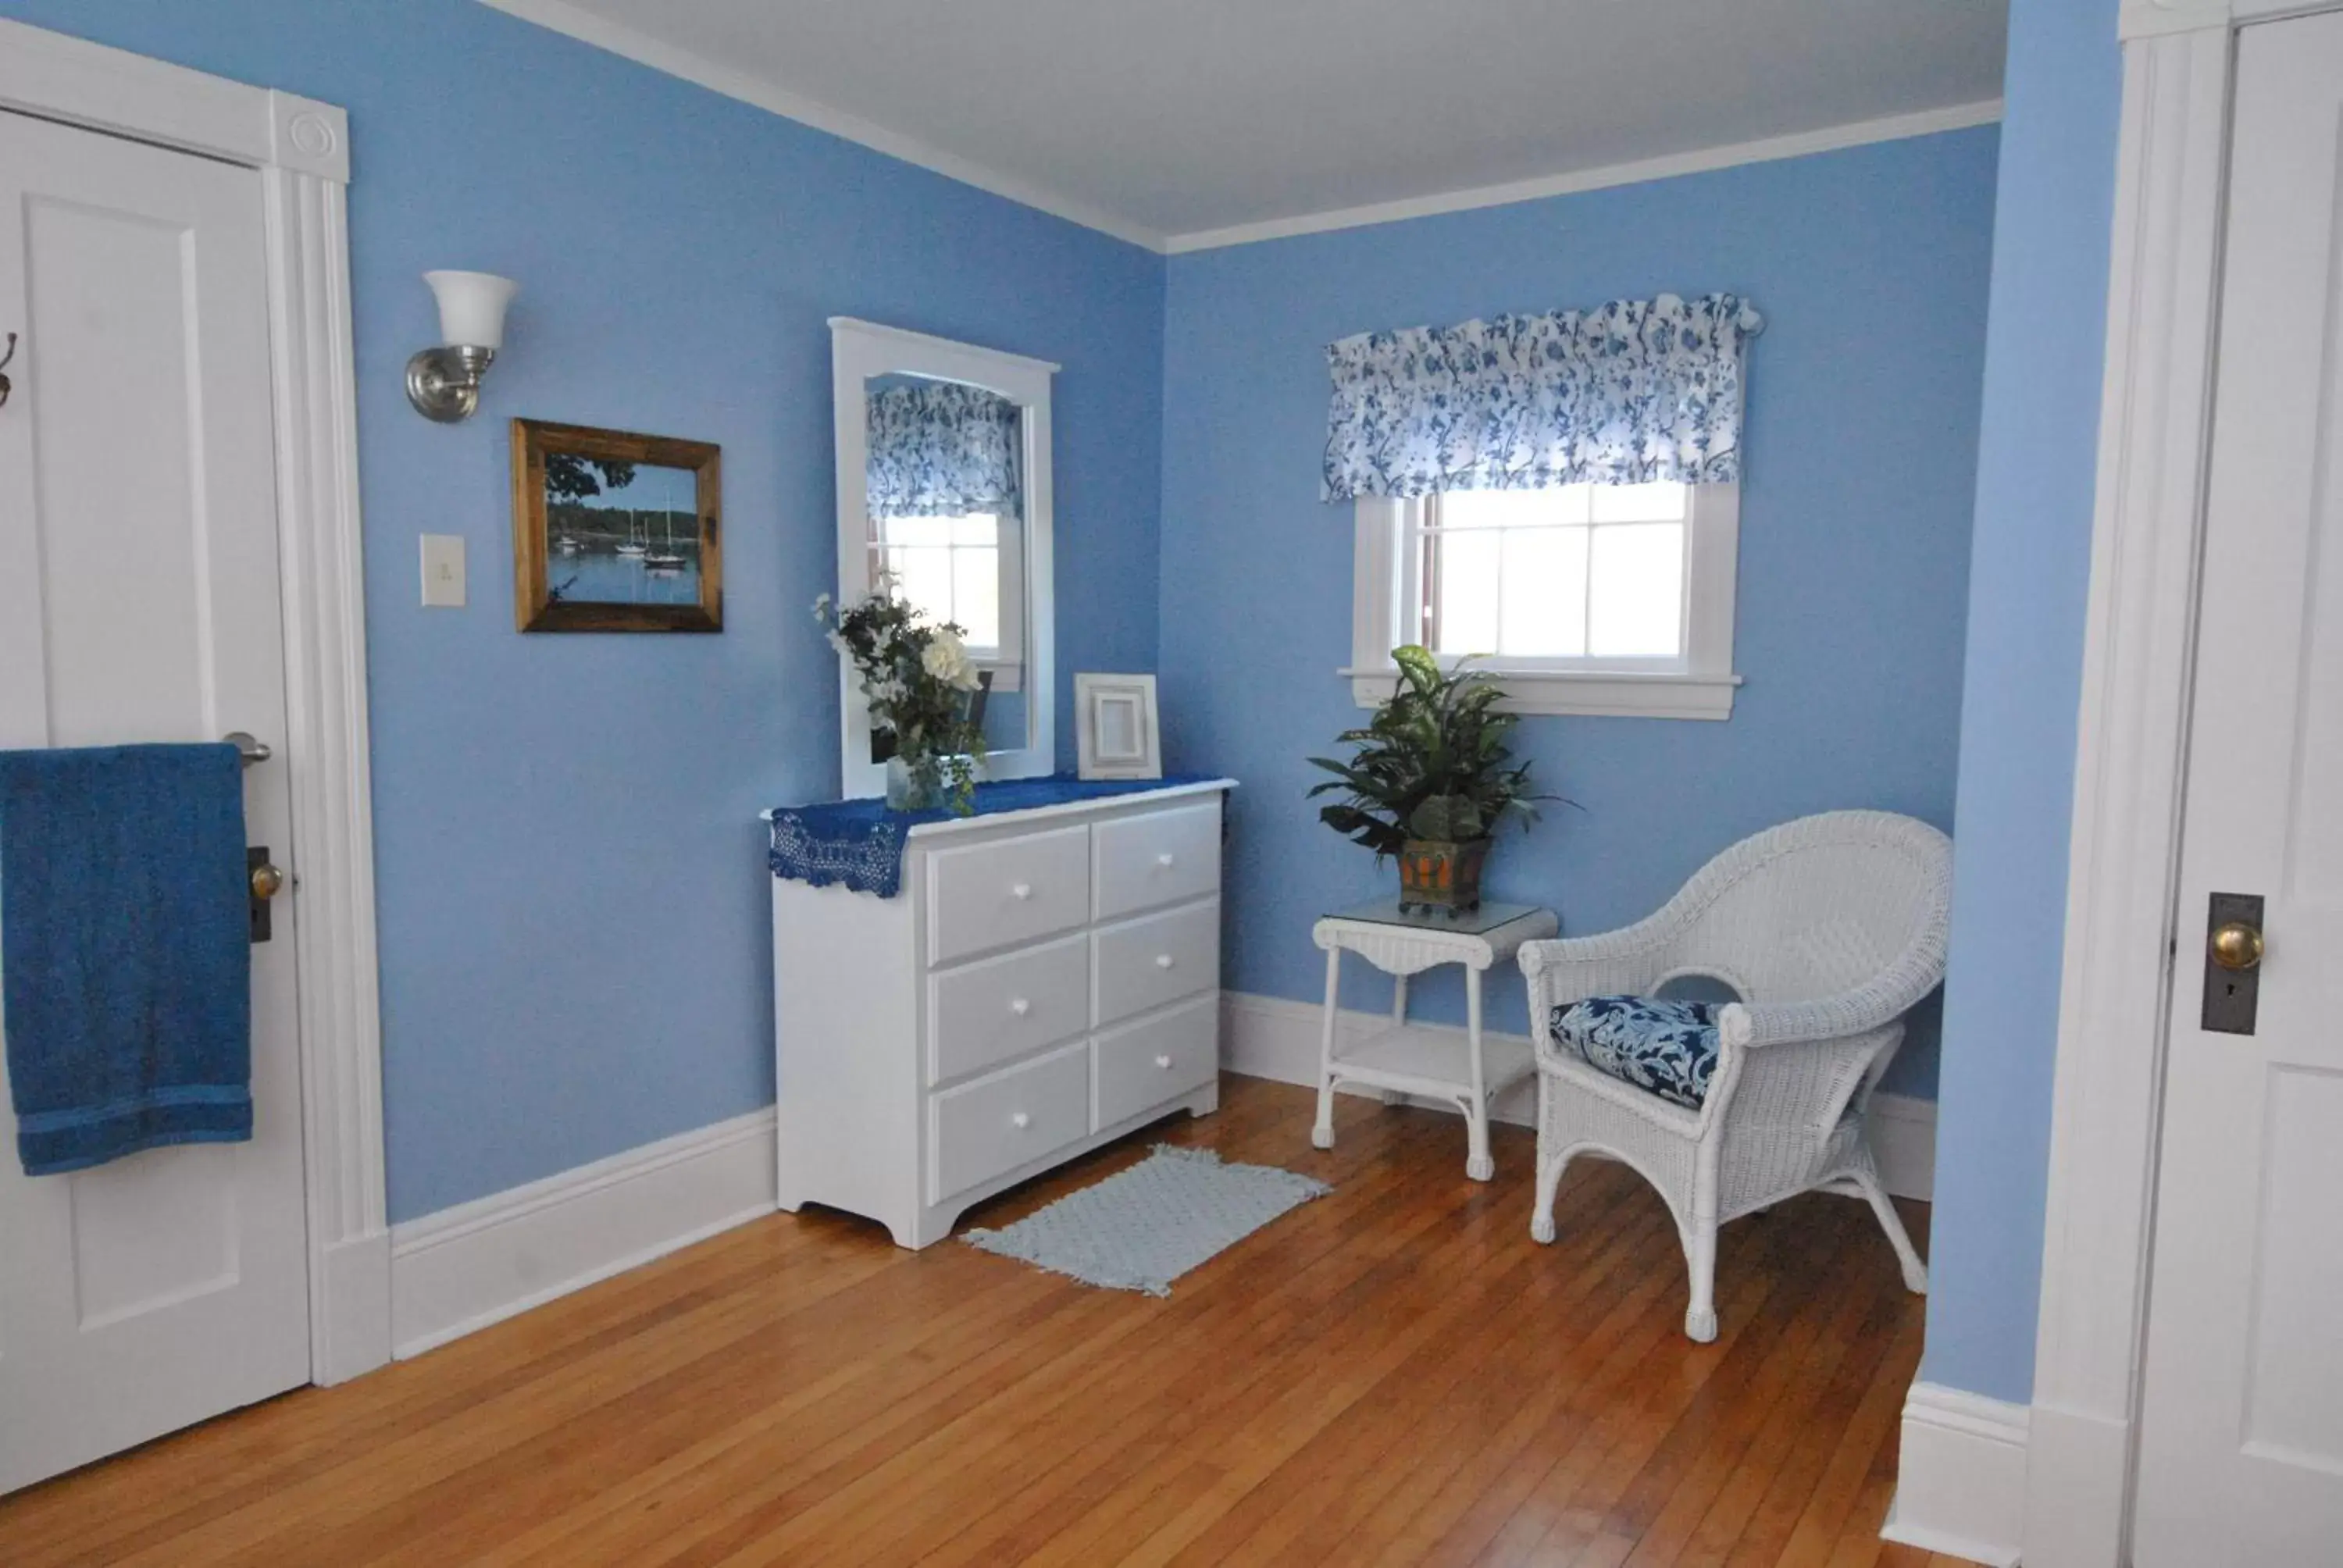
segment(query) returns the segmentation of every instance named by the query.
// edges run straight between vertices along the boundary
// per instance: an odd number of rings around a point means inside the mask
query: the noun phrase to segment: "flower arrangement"
[[[948,793],[955,812],[971,812],[977,758],[984,749],[981,729],[973,718],[970,699],[982,682],[966,648],[964,629],[950,622],[932,623],[893,592],[883,578],[870,594],[850,606],[839,607],[826,592],[813,603],[814,618],[827,629],[830,644],[853,662],[875,731],[892,736],[888,804],[901,809],[924,809],[943,802]]]

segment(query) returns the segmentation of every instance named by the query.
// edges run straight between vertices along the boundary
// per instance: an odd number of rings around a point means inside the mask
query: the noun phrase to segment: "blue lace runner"
[[[903,848],[910,828],[955,818],[948,808],[909,813],[890,809],[882,799],[863,799],[773,810],[769,863],[774,876],[820,886],[838,884],[888,899],[900,892]],[[1207,781],[1216,775],[1184,774],[1147,780],[1086,781],[1065,776],[979,784],[975,789],[974,815],[982,816],[1101,799]]]

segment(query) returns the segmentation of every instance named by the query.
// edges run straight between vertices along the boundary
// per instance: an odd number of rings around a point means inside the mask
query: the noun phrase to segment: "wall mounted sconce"
[[[511,279],[479,272],[436,270],[422,275],[437,297],[441,320],[442,346],[423,350],[411,357],[407,368],[407,390],[411,405],[427,418],[444,423],[462,422],[476,411],[481,381],[501,346],[506,310],[518,286]]]

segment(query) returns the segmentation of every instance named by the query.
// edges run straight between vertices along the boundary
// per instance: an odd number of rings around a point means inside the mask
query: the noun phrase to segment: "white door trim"
[[[2123,0],[2124,76],[2091,573],[2080,711],[2024,1541],[2027,1568],[2116,1568],[2128,1561],[2175,915],[2217,340],[2232,66],[2237,26],[2274,15],[2335,8],[2342,0]]]
[[[390,1349],[389,1236],[386,1211],[367,714],[346,189],[348,178],[347,116],[336,106],[234,82],[15,22],[0,21],[0,106],[249,166],[262,178],[266,203],[279,543],[285,609],[288,774],[293,817],[291,915],[297,933],[312,1379],[337,1382],[387,1362]]]

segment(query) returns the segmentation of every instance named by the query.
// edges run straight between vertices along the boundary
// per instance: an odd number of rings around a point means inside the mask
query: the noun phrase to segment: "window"
[[[1013,521],[1006,528],[996,513],[975,513],[954,516],[905,517],[871,521],[872,567],[888,574],[904,600],[936,620],[955,622],[964,629],[970,655],[980,667],[994,671],[994,690],[1016,690],[1019,685],[1021,631],[1017,623],[1022,580]]]
[[[1358,503],[1358,574],[1352,677],[1362,706],[1380,701],[1391,687],[1390,647],[1421,642],[1446,661],[1468,657],[1504,679],[1517,711],[1725,719],[1738,678],[1731,671],[1738,486],[1659,483],[1626,486],[1578,485],[1539,490],[1457,490],[1410,501],[1363,497]]]
[[[997,515],[982,513],[950,517],[905,517],[879,521],[875,564],[893,579],[905,600],[935,620],[955,622],[963,628],[971,649],[998,657],[1000,647],[1000,544]]]

